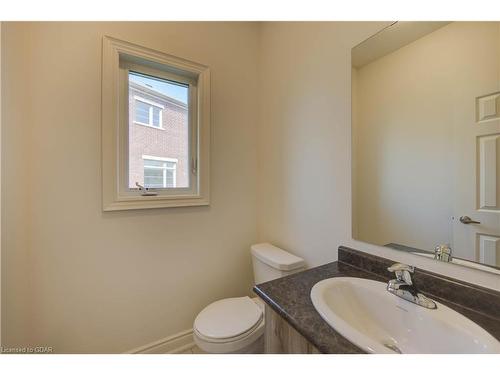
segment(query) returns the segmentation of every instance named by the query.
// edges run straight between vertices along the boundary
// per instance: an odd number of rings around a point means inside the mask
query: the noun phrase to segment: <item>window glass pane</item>
[[[152,125],[156,127],[161,127],[160,120],[160,116],[161,108],[160,108],[153,106],[153,121]]]
[[[176,164],[178,163],[167,161],[147,159],[144,159],[144,186],[148,188],[172,188],[176,187]]]
[[[144,186],[148,188],[162,188],[166,186],[164,186],[163,169],[158,169],[145,167],[144,170]]]
[[[147,124],[149,124],[149,111],[151,106],[146,103],[136,100],[135,103],[135,121]]]
[[[184,84],[152,76],[129,71],[129,163],[128,167],[129,183],[129,188],[136,189],[136,182],[147,187],[162,188],[186,188],[190,186],[190,182],[188,100],[189,86]],[[157,104],[157,106],[142,102],[136,98]],[[142,125],[136,122],[149,124],[150,127]],[[147,160],[147,156],[155,158]]]
[[[175,187],[175,176],[174,178],[175,171],[171,169],[170,170],[166,170],[166,187]]]

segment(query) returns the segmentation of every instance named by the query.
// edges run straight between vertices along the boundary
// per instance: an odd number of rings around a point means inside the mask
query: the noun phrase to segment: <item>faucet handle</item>
[[[434,250],[434,259],[446,262],[448,262],[452,261],[452,250],[449,244],[442,244],[437,246],[436,246]]]
[[[404,282],[409,285],[412,285],[412,282],[410,273],[414,273],[414,268],[415,267],[400,263],[396,263],[389,267],[388,266],[388,271],[393,272],[395,272],[396,278],[399,282]]]
[[[396,263],[394,264],[388,268],[388,271],[392,272],[403,271],[407,271],[411,273],[415,272],[414,271],[414,267],[401,263]]]

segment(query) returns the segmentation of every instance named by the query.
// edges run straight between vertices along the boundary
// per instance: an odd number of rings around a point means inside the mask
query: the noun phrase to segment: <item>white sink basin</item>
[[[409,302],[386,291],[386,283],[359,278],[339,277],[320,281],[311,289],[311,297],[314,307],[330,326],[352,343],[366,352],[383,354],[400,353],[500,353],[500,343],[491,335],[472,321],[455,311],[437,302],[437,310],[428,309]]]

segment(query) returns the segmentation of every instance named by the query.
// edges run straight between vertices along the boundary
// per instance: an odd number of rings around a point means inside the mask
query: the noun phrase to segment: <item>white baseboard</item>
[[[170,336],[156,341],[128,351],[124,354],[171,354],[180,353],[184,351],[188,350],[195,346],[193,339],[193,333],[192,328]]]

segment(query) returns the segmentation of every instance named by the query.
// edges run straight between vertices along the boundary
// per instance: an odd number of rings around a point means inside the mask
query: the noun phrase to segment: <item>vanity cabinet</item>
[[[270,307],[266,304],[265,309],[265,354],[320,354],[319,350],[315,347],[278,314]]]

